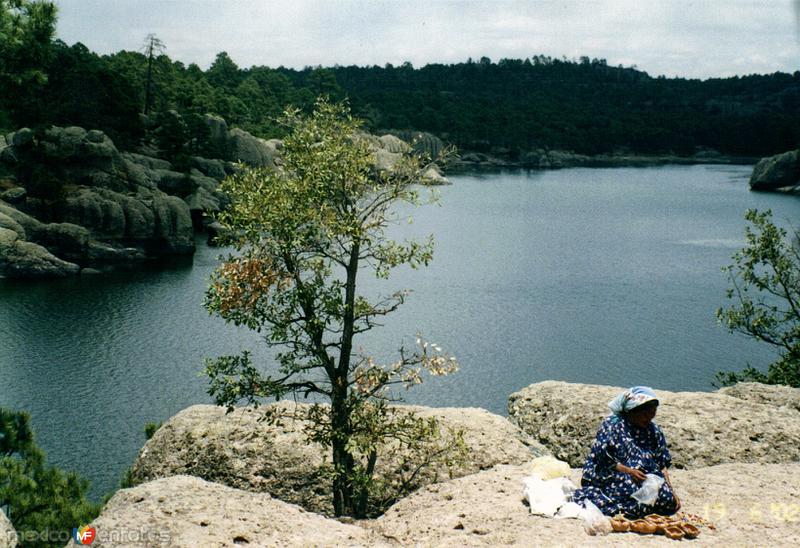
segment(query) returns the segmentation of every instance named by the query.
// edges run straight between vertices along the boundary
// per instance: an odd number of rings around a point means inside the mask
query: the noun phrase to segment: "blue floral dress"
[[[666,482],[662,484],[655,505],[644,505],[639,503],[630,495],[641,486],[630,475],[616,471],[615,467],[617,463],[663,477],[662,469],[670,467],[671,459],[664,435],[658,426],[652,422],[645,428],[637,427],[618,415],[613,415],[604,420],[600,427],[584,467],[581,486],[574,494],[574,501],[581,504],[586,500],[593,502],[605,515],[611,516],[622,513],[631,518],[638,518],[652,513],[670,515],[676,512],[676,500],[671,488]]]

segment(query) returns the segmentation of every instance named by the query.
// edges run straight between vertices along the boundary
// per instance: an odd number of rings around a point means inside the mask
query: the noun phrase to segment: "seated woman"
[[[659,401],[651,388],[639,386],[631,388],[619,395],[608,404],[613,413],[601,425],[583,469],[581,488],[574,493],[574,501],[582,505],[585,500],[591,501],[606,515],[613,516],[621,512],[630,518],[639,518],[649,514],[671,515],[678,511],[680,503],[671,486],[667,470],[671,463],[671,458],[663,433],[653,421]],[[630,495],[638,489],[648,473],[662,476],[665,480],[660,488],[656,502],[652,505],[641,504]]]

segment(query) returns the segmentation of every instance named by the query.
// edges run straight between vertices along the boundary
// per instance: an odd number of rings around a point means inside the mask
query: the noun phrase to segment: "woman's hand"
[[[620,463],[616,463],[615,469],[620,472],[630,475],[634,480],[640,483],[646,479],[646,474],[642,471],[638,469],[628,467]]]

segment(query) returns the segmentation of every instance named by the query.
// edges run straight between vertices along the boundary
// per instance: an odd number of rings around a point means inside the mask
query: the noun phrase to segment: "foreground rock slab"
[[[440,484],[427,486],[397,503],[383,517],[363,525],[406,546],[606,546],[674,546],[674,541],[661,536],[614,533],[605,537],[590,537],[583,530],[582,522],[574,519],[563,520],[533,516],[522,500],[522,480],[528,473],[525,466],[498,466],[493,469]],[[800,462],[786,465],[728,464],[691,470],[676,470],[670,475],[686,512],[702,515],[716,524],[717,532],[703,529],[699,537],[691,542],[691,546],[797,546],[800,542]],[[572,479],[577,484],[580,478],[580,470],[573,470]]]
[[[764,384],[753,387],[742,386],[736,391],[737,397],[717,392],[672,392],[656,390],[661,402],[655,420],[665,433],[673,459],[673,466],[680,468],[706,466],[730,462],[778,463],[800,461],[800,413],[786,405],[777,406],[753,401],[790,401],[780,387],[774,390]],[[618,387],[547,381],[533,384],[509,397],[509,418],[522,429],[551,450],[555,456],[575,467],[582,467],[600,422],[610,413],[606,404],[624,388]]]
[[[165,423],[143,447],[132,469],[133,480],[138,483],[179,474],[186,474],[245,490],[268,493],[284,501],[300,505],[308,510],[330,515],[332,511],[330,481],[324,463],[331,460],[321,445],[307,443],[303,430],[306,405],[281,402],[280,407],[285,414],[297,416],[272,425],[259,420],[263,415],[262,411],[242,407],[227,415],[224,408],[210,405],[196,405],[182,411]],[[443,465],[425,465],[414,480],[416,485],[427,484],[469,474],[500,464],[522,464],[548,451],[504,418],[482,409],[460,409],[409,407],[423,417],[436,416],[443,428],[463,429],[468,454],[464,463],[448,471]],[[377,475],[385,478],[395,473],[399,463],[391,459],[378,459]]]
[[[16,532],[3,511],[0,511],[0,548],[14,548],[17,546],[18,540]]]
[[[115,494],[92,525],[96,530],[96,539],[91,545],[98,547],[178,547],[193,548],[209,546],[217,547],[246,545],[263,547],[280,546],[387,546],[376,533],[305,511],[301,508],[274,499],[266,494],[246,492],[187,476],[173,476],[119,491]]]

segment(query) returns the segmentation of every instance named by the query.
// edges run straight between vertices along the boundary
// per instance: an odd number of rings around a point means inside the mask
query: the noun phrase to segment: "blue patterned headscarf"
[[[642,386],[635,386],[623,392],[610,401],[608,405],[612,412],[617,415],[627,412],[641,405],[650,401],[658,401],[656,394],[650,387]]]

